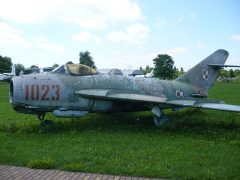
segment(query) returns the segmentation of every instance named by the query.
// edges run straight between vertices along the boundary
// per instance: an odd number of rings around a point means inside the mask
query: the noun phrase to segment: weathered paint
[[[35,74],[17,77],[13,78],[10,84],[10,100],[12,105],[16,111],[27,113],[32,113],[39,114],[47,112],[54,112],[58,115],[80,116],[89,112],[133,111],[148,110],[160,108],[157,112],[161,109],[188,106],[217,109],[216,104],[207,105],[203,102],[198,106],[199,98],[205,98],[207,95],[207,91],[212,85],[217,76],[218,69],[207,65],[209,64],[224,63],[228,56],[228,52],[224,50],[218,50],[190,70],[182,76],[173,81],[160,80],[156,78],[129,77],[114,75],[93,75],[77,76],[77,67],[74,65],[75,75],[71,75],[66,69],[62,68],[60,73]],[[234,112],[238,108],[231,106],[221,106],[224,111],[233,108]],[[80,93],[89,91],[89,97],[87,93]]]
[[[39,107],[38,110],[46,108],[49,111],[61,108],[72,110],[88,110],[92,112],[99,111],[124,111],[145,110],[149,109],[151,104],[146,103],[124,102],[116,102],[97,100],[91,100],[79,97],[75,93],[76,91],[84,89],[101,89],[116,90],[120,92],[129,93],[149,95],[159,97],[165,97],[171,99],[176,97],[176,91],[181,91],[185,95],[182,97],[192,95],[192,89],[187,85],[178,82],[164,81],[153,78],[139,78],[109,75],[80,76],[62,75],[50,74],[39,74],[16,77],[12,81],[12,105],[19,108],[23,108],[27,106],[34,106]],[[59,97],[56,101],[56,86],[59,86]],[[39,87],[39,91],[38,98],[36,98],[36,87]],[[26,87],[28,87],[28,99],[26,99]],[[43,87],[47,87],[49,88],[48,92]],[[45,99],[42,95],[47,92]],[[34,98],[31,97],[32,93],[34,94]],[[34,90],[30,88],[34,86]]]

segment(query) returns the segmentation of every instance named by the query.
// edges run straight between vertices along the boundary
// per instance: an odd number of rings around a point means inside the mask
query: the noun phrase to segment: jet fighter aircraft
[[[10,73],[5,73],[1,74],[0,72],[0,81],[10,81],[11,78],[15,76],[16,76],[15,67],[15,65],[12,65],[11,69],[12,67],[12,69]]]
[[[14,110],[18,112],[36,114],[40,120],[44,120],[45,114],[49,112],[56,116],[63,117],[80,117],[92,112],[120,112],[143,111],[150,110],[154,115],[154,121],[157,126],[163,125],[168,119],[163,114],[162,110],[171,108],[174,109],[185,107],[191,107],[240,112],[240,106],[227,104],[221,101],[213,101],[207,100],[208,90],[213,84],[217,77],[219,69],[225,67],[233,67],[224,64],[229,55],[228,51],[219,49],[191,69],[183,75],[172,81],[162,80],[155,78],[132,77],[113,75],[100,74],[95,70],[87,66],[79,64],[66,64],[59,67],[50,73],[25,75],[13,78],[10,83],[10,101]]]

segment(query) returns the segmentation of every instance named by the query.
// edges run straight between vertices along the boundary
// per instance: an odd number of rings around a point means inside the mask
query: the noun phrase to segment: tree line
[[[4,57],[0,55],[0,73],[4,73],[10,71],[11,71],[12,62],[10,57]]]
[[[140,71],[144,74],[150,73],[152,70],[154,74],[154,77],[164,79],[174,79],[180,76],[185,73],[183,68],[178,69],[175,65],[174,67],[174,61],[172,57],[167,54],[158,54],[153,60],[154,67],[150,67],[148,64],[145,68],[140,67]],[[82,64],[86,65],[95,69],[97,69],[97,68],[93,59],[90,52],[89,51],[79,52],[79,63]],[[11,66],[13,65],[12,60],[11,58],[6,56],[4,57],[0,55],[0,73],[8,72],[11,71]],[[220,77],[225,78],[236,78],[236,77],[240,79],[240,69],[234,69],[236,70],[231,69],[229,70],[221,69],[219,75]],[[17,76],[18,74],[26,68],[23,65],[18,63],[19,64],[15,64],[16,72]],[[39,68],[38,66],[34,65],[33,65],[29,67],[32,68]],[[57,67],[60,65],[56,63],[51,67]],[[68,61],[67,64],[72,63],[72,61]]]
[[[156,77],[162,79],[175,79],[185,73],[184,69],[182,67],[179,69],[174,66],[174,61],[172,57],[166,54],[158,54],[156,58],[153,59],[154,65],[154,67],[149,67],[149,65],[147,65],[145,69],[141,68],[144,74],[151,72],[153,69],[154,73],[154,77]],[[227,70],[225,69],[221,69],[219,73],[219,77],[224,78],[235,78],[240,79],[240,69],[234,69],[236,70],[231,69]]]

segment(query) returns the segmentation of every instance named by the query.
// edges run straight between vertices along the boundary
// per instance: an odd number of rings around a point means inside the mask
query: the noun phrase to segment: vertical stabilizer
[[[198,88],[202,91],[202,92],[207,94],[208,89],[212,86],[214,82],[217,78],[219,69],[218,67],[210,66],[210,64],[213,64],[224,65],[229,55],[229,54],[226,50],[220,49],[219,49],[209,56],[203,60],[198,64],[192,68],[184,74],[175,80],[181,82],[190,84]]]
[[[13,64],[11,68],[12,68],[11,72],[11,76],[16,76],[15,64]]]

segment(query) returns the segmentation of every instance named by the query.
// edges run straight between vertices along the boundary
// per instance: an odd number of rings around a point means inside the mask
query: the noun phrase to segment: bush
[[[77,162],[79,163],[74,163],[66,164],[64,165],[63,170],[77,172],[82,171],[84,167],[84,164],[81,162]]]
[[[27,167],[37,169],[52,169],[54,166],[54,161],[50,158],[42,158],[44,159],[39,159],[31,160],[28,162]]]

